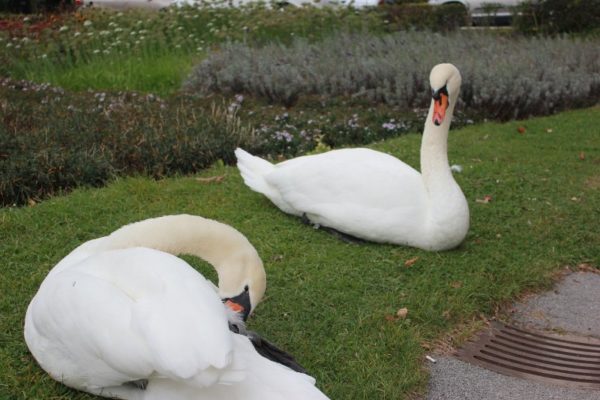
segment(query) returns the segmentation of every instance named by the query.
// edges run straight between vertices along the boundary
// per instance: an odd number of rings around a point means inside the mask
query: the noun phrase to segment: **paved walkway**
[[[435,364],[430,363],[431,375],[427,400],[600,400],[600,391],[593,390],[571,389],[553,385],[547,385],[527,380],[506,376],[462,362],[452,357],[439,357]],[[515,306],[514,320],[516,324],[541,331],[550,330],[600,338],[600,274],[585,272],[576,272],[566,276],[553,290],[538,296],[534,296]]]

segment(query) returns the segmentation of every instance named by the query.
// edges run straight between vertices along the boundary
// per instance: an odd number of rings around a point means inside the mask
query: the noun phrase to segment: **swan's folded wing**
[[[234,380],[241,379],[234,374],[224,375],[232,357],[232,342],[222,304],[209,283],[181,259],[155,250],[137,248],[105,252],[95,255],[44,282],[35,300],[33,319],[40,333],[63,349],[64,356],[73,358],[73,364],[80,363],[81,374],[95,373],[99,376],[106,375],[111,384],[153,376],[164,376],[196,386],[210,385],[225,379]]]
[[[309,213],[317,213],[330,209],[337,212],[343,208],[364,210],[371,209],[384,210],[394,207],[412,206],[415,200],[410,198],[412,194],[423,192],[422,181],[419,173],[411,167],[399,160],[389,155],[371,150],[358,148],[333,151],[315,156],[301,157],[278,164],[273,172],[266,176],[266,181],[280,192],[282,198],[298,211]]]

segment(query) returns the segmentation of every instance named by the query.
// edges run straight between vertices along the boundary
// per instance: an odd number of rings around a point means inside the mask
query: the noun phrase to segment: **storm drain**
[[[490,330],[483,331],[475,342],[470,342],[457,352],[457,357],[466,362],[506,375],[575,388],[583,388],[600,390],[600,340],[569,337],[556,338],[498,323],[493,323]]]

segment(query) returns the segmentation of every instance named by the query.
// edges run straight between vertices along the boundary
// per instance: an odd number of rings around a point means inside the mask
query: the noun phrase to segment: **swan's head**
[[[433,122],[437,127],[443,123],[446,116],[446,111],[450,105],[454,106],[455,102],[457,101],[461,83],[461,76],[459,70],[452,64],[446,63],[437,65],[431,70],[430,77],[430,83],[432,92],[433,110]]]
[[[219,293],[225,304],[231,309],[239,314],[245,321],[257,305],[262,299],[266,289],[266,276],[262,261],[254,249],[247,249],[231,256],[222,264],[218,267],[219,281]]]

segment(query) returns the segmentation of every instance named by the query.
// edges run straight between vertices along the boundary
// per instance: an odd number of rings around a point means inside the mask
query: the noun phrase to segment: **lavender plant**
[[[213,53],[195,68],[183,85],[185,90],[205,97],[214,93],[245,93],[289,106],[295,103],[300,96],[315,95],[331,97],[348,96],[365,99],[374,103],[385,103],[407,108],[425,105],[428,97],[428,76],[431,66],[441,62],[453,62],[461,71],[463,78],[461,106],[486,117],[504,120],[552,113],[559,110],[593,104],[600,100],[600,59],[598,55],[599,39],[557,38],[531,38],[467,33],[461,32],[444,35],[432,33],[400,32],[384,36],[340,34],[313,44],[303,39],[296,40],[289,46],[271,44],[258,48],[253,48],[241,43],[228,43],[218,52]]]

